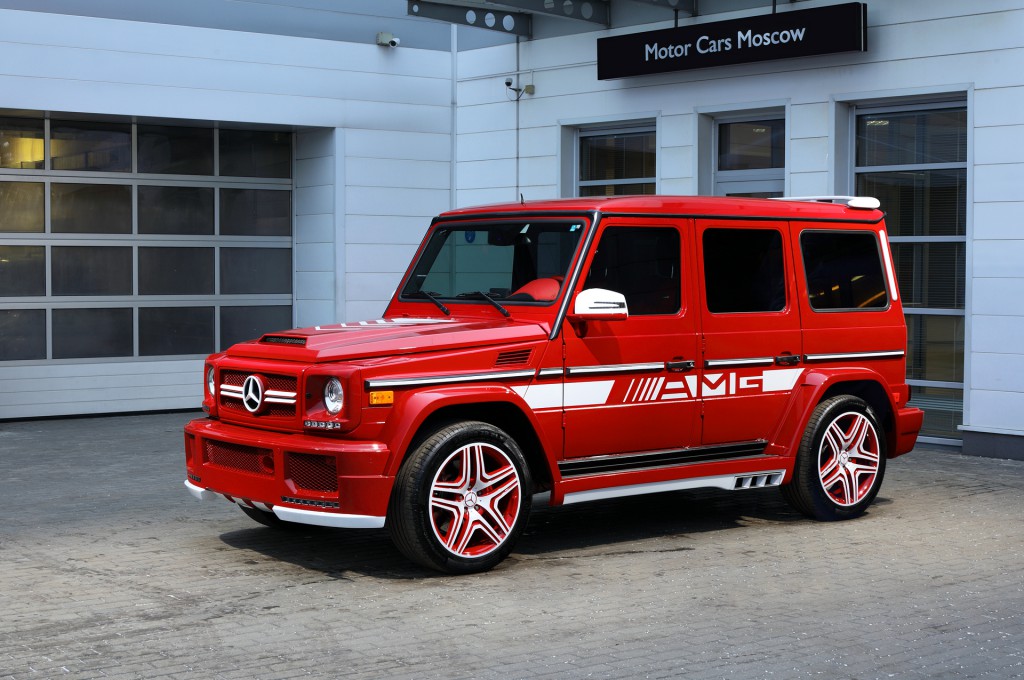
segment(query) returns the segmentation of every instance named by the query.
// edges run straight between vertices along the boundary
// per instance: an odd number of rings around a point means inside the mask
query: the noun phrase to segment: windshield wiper
[[[504,317],[509,317],[511,316],[508,310],[495,299],[483,291],[473,291],[459,294],[459,297],[465,297],[478,296],[485,300],[501,312]]]
[[[416,293],[425,297],[439,308],[446,316],[450,316],[451,314],[450,310],[433,294],[427,291],[421,290]]]

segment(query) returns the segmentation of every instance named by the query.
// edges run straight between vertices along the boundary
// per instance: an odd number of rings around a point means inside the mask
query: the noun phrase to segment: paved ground
[[[189,414],[163,415],[0,423],[0,500],[0,678],[99,677],[130,678],[473,678],[546,677],[827,678],[1024,678],[1024,463],[962,457],[946,452],[919,450],[892,463],[877,503],[861,520],[825,525],[801,519],[784,505],[775,490],[667,494],[536,511],[513,557],[491,573],[467,577],[441,577],[410,565],[392,548],[385,533],[304,528],[290,535],[259,527],[228,503],[200,504],[183,489],[182,426]]]

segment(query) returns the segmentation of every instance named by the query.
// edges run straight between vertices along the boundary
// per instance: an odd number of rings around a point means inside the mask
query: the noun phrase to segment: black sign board
[[[762,15],[738,19],[597,39],[598,79],[602,80],[743,63],[853,51],[867,51],[867,3],[852,2],[832,6]]]

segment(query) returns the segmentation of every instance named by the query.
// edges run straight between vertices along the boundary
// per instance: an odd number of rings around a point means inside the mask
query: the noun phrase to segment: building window
[[[201,356],[243,340],[292,326],[292,136],[290,132],[136,123],[113,119],[26,118],[0,113],[0,338],[0,362]]]
[[[957,427],[962,423],[964,347],[967,174],[967,112],[963,104],[937,104],[925,106],[858,109],[855,119],[856,194],[878,197],[886,216],[908,328],[908,383],[913,386],[913,404],[926,410],[922,436],[943,439],[960,439]]]
[[[784,191],[786,122],[783,118],[765,117],[754,120],[748,119],[719,119],[715,121],[715,194],[725,196],[754,197],[771,197],[782,196]]]
[[[578,170],[577,195],[582,197],[656,193],[657,170],[656,159],[656,133],[652,126],[614,129],[581,129],[578,133]]]

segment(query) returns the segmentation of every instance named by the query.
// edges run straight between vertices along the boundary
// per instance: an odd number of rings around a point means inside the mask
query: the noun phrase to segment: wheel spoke
[[[870,419],[862,413],[848,412],[837,416],[824,431],[819,450],[819,479],[822,487],[835,503],[844,506],[855,505],[865,497],[873,484],[879,468],[879,454],[877,434]]]
[[[463,557],[477,557],[492,552],[505,542],[512,530],[519,512],[520,481],[518,472],[505,452],[491,444],[475,443],[462,447],[451,454],[438,470],[431,489],[430,508],[432,527],[439,541],[453,554]]]

